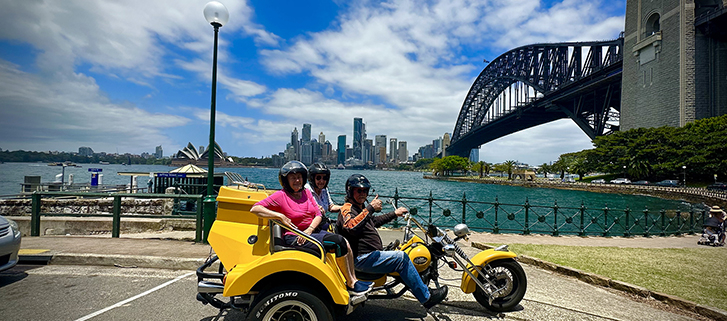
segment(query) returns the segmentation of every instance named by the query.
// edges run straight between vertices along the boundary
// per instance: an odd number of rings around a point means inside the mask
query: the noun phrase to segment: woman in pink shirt
[[[361,295],[371,290],[372,282],[358,281],[355,276],[353,258],[349,244],[343,236],[325,231],[314,232],[322,220],[322,209],[317,203],[309,190],[305,189],[304,185],[307,180],[307,168],[299,161],[290,161],[281,168],[279,174],[279,180],[283,189],[258,202],[251,208],[251,212],[261,217],[278,220],[291,227],[295,227],[319,241],[328,249],[335,250],[338,264],[346,278],[348,290],[354,295]],[[286,245],[296,247],[304,247],[316,250],[319,248],[288,230],[283,237]]]

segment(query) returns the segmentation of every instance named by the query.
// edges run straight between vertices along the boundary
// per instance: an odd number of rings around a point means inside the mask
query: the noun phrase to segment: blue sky
[[[322,131],[331,142],[344,133],[351,145],[354,117],[363,117],[369,138],[382,134],[408,142],[409,153],[452,130],[465,95],[485,64],[511,48],[532,43],[614,39],[623,30],[625,1],[543,1],[529,0],[437,1],[222,1],[229,11],[230,21],[220,29],[217,105],[216,140],[228,154],[236,156],[268,156],[283,150],[295,126],[300,133],[303,123],[311,123],[314,138]],[[213,30],[201,13],[207,1],[159,0],[107,0],[22,1],[2,0],[0,17],[0,147],[4,150],[77,151],[79,146],[88,146],[97,152],[153,152],[156,145],[162,145],[167,156],[192,142],[196,146],[208,144]],[[588,138],[572,121],[565,119],[514,134],[481,146],[481,160],[496,162],[512,159],[535,165],[554,160],[560,154],[592,147]]]

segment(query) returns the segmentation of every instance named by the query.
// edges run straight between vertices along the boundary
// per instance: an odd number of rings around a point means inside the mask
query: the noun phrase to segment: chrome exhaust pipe
[[[198,293],[220,294],[223,293],[224,288],[223,284],[205,281],[199,281],[198,284]]]

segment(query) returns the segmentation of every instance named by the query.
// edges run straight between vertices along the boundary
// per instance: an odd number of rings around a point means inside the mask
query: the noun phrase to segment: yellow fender
[[[326,254],[326,264],[319,258],[304,252],[292,250],[286,250],[269,255],[248,264],[235,266],[227,275],[223,295],[227,297],[248,294],[257,282],[273,274],[290,271],[308,275],[320,282],[328,291],[336,304],[347,305],[349,301],[349,295],[341,274],[335,262],[335,257],[330,254]]]
[[[508,251],[496,251],[493,249],[489,249],[479,253],[472,258],[471,261],[475,266],[483,266],[493,261],[501,259],[511,259],[517,256],[514,252]],[[473,293],[476,288],[476,284],[472,278],[465,272],[463,272],[461,283],[461,288],[464,293]],[[473,266],[468,264],[467,269],[471,271],[474,276],[477,277],[479,272]]]

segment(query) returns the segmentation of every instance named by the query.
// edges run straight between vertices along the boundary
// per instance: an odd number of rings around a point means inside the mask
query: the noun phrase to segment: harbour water
[[[419,172],[377,171],[333,170],[329,188],[334,194],[334,201],[342,203],[345,181],[352,173],[363,173],[371,182],[374,189],[373,194],[393,196],[397,189],[399,196],[427,198],[431,192],[434,199],[443,199],[462,200],[464,196],[469,201],[496,202],[510,204],[524,204],[526,200],[532,205],[553,206],[556,202],[559,207],[578,207],[582,204],[590,208],[601,208],[606,206],[616,209],[628,208],[639,211],[647,208],[657,211],[661,209],[674,210],[688,210],[689,204],[684,202],[637,195],[611,194],[567,190],[455,182],[423,179],[423,174]],[[175,168],[161,165],[77,164],[81,167],[65,167],[65,181],[68,182],[69,174],[73,174],[73,181],[77,184],[89,183],[92,178],[88,168],[100,168],[103,175],[103,184],[112,185],[120,185],[129,184],[131,177],[118,175],[119,172],[167,172]],[[63,169],[58,166],[49,166],[44,163],[0,163],[0,195],[14,195],[19,193],[25,175],[40,175],[42,184],[52,182]],[[250,181],[263,184],[269,189],[278,189],[277,169],[259,168],[223,168],[218,170],[237,172]],[[147,176],[140,176],[138,180],[139,187],[146,187]]]

